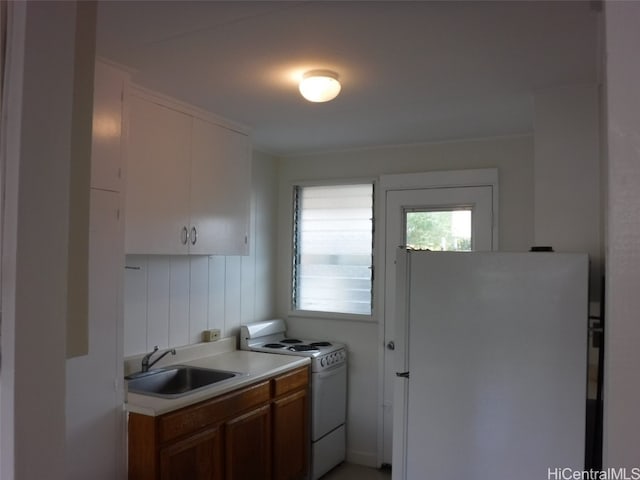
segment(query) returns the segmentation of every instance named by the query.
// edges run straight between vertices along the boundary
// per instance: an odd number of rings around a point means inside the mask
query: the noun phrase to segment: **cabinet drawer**
[[[304,367],[280,376],[272,380],[273,384],[273,396],[277,397],[286,393],[303,387],[307,387],[309,380],[309,371],[308,367]]]
[[[241,390],[193,405],[180,410],[163,415],[158,420],[159,441],[162,443],[193,432],[210,425],[214,425],[247,409],[269,402],[270,396],[269,382],[266,381]]]

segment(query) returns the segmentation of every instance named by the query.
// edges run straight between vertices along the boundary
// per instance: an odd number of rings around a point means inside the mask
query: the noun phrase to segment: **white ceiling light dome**
[[[327,70],[312,70],[305,73],[299,84],[299,90],[302,96],[309,101],[318,103],[330,101],[336,97],[341,92],[341,85],[338,79],[338,75],[334,72]]]

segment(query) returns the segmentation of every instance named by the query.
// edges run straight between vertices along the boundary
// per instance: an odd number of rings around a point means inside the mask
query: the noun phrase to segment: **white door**
[[[396,279],[395,266],[396,251],[398,246],[411,244],[413,248],[429,248],[433,250],[464,250],[489,251],[496,248],[494,244],[493,219],[493,186],[472,186],[468,187],[449,187],[386,191],[385,262],[384,352],[382,464],[392,464],[393,412],[394,381],[395,377],[394,332]]]

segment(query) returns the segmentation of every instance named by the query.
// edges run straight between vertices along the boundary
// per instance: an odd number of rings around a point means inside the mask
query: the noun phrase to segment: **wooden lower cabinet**
[[[160,480],[217,480],[223,478],[223,457],[221,433],[220,428],[211,428],[171,444],[160,449]]]
[[[269,404],[225,423],[225,445],[226,467],[225,480],[258,479],[270,480],[271,476],[271,408]]]
[[[273,404],[273,474],[274,480],[292,480],[304,478],[308,470],[309,446],[310,441],[300,441],[301,438],[309,439],[309,423],[308,415],[309,407],[307,390],[305,389],[275,400]]]
[[[229,393],[156,417],[133,413],[129,415],[129,438],[128,479],[133,480],[297,480],[307,478],[309,462],[309,367],[302,367],[292,371]]]

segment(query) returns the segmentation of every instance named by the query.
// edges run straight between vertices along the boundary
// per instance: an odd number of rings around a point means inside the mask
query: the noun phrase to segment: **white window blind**
[[[372,292],[373,184],[357,184],[359,185],[297,186],[295,196],[293,302],[294,309],[315,311],[371,315]]]

